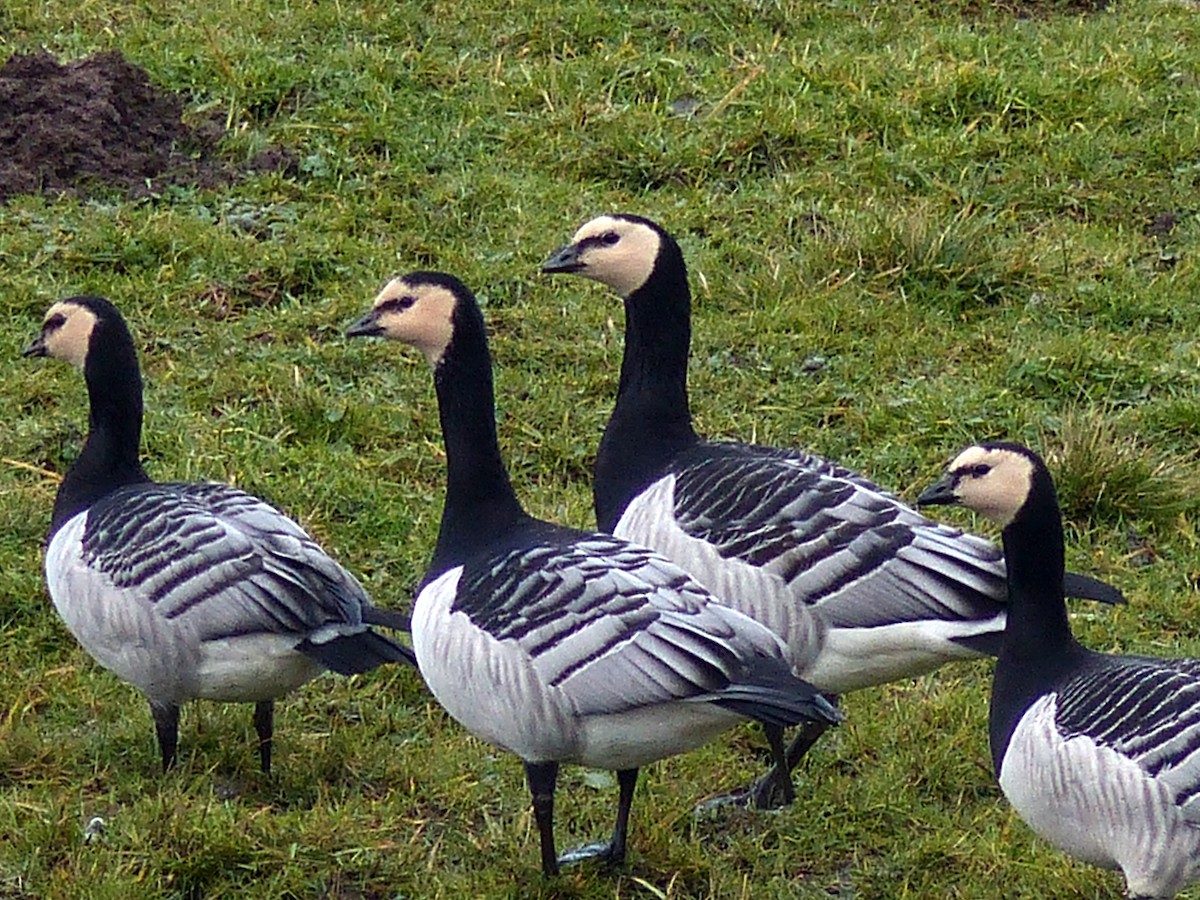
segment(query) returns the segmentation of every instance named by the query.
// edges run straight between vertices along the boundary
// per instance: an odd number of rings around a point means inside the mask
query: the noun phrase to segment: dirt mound
[[[945,19],[991,20],[1008,16],[1018,19],[1048,20],[1058,17],[1084,17],[1102,13],[1110,7],[1111,0],[918,0],[920,7],[930,15]]]
[[[62,65],[45,52],[11,56],[0,70],[0,202],[23,193],[67,193],[82,195],[97,187],[115,188],[130,197],[147,196],[169,185],[222,186],[234,180],[239,172],[215,152],[224,127],[213,119],[193,128],[182,122],[183,100],[152,85],[145,71],[114,51]],[[282,169],[293,162],[288,154],[275,150],[261,154],[246,167],[250,172]]]

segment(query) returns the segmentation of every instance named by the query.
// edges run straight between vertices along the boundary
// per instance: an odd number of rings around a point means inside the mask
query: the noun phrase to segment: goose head
[[[647,219],[627,214],[601,215],[582,225],[573,236],[570,243],[556,251],[542,266],[542,271],[549,274],[564,273],[579,275],[606,285],[625,299],[647,283],[653,273],[665,245],[675,243],[659,226]]]
[[[462,282],[452,276],[437,272],[415,272],[390,280],[377,295],[370,310],[346,330],[347,337],[379,337],[408,344],[422,351],[431,367],[436,369],[444,359],[454,336],[458,310],[470,302],[471,293]]]
[[[93,342],[106,332],[128,333],[123,320],[113,304],[100,297],[79,296],[62,300],[53,304],[45,314],[39,335],[22,350],[24,357],[51,357],[61,359],[81,370],[85,367]]]
[[[1014,521],[1030,502],[1042,482],[1050,480],[1044,464],[1033,451],[1021,445],[1007,442],[989,442],[967,447],[950,462],[941,478],[922,493],[917,500],[917,505],[962,505],[1006,527]]]

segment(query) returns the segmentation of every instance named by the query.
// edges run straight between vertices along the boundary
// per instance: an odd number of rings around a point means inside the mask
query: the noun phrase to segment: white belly
[[[225,702],[257,702],[278,697],[290,692],[324,671],[321,665],[293,648],[296,642],[295,636],[265,634],[203,642],[200,649],[199,661],[192,680],[196,697]]]
[[[682,701],[613,715],[588,717],[581,722],[581,745],[577,759],[571,760],[590,767],[618,770],[641,767],[669,756],[698,748],[746,719],[708,703]]]

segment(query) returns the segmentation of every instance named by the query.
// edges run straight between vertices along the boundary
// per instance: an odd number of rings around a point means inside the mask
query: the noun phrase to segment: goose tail
[[[364,624],[383,627],[407,633],[411,633],[411,619],[409,615],[394,610],[373,606],[364,606],[361,613]]]
[[[814,686],[794,675],[775,660],[762,660],[761,664],[747,671],[744,678],[730,684],[722,690],[698,699],[707,699],[726,709],[767,725],[789,727],[808,722],[821,722],[833,726],[844,720],[844,714]]]
[[[392,639],[367,629],[359,632],[311,636],[297,645],[297,649],[330,670],[345,676],[364,673],[384,664],[400,662],[417,667],[415,654],[410,648]]]

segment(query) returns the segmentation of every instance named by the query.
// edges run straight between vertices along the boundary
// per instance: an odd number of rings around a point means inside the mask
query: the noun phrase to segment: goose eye
[[[380,304],[378,308],[382,311],[394,311],[398,312],[406,310],[412,307],[416,301],[416,297],[409,295],[405,295],[397,298],[390,298]]]
[[[614,231],[609,231],[600,236],[600,242],[609,246],[614,245],[620,241],[620,235]]]
[[[54,314],[43,322],[43,332],[52,332],[62,327],[66,321],[66,317],[62,312]]]
[[[978,478],[987,475],[991,469],[990,465],[981,463],[975,465],[970,468],[969,473],[972,477]]]

